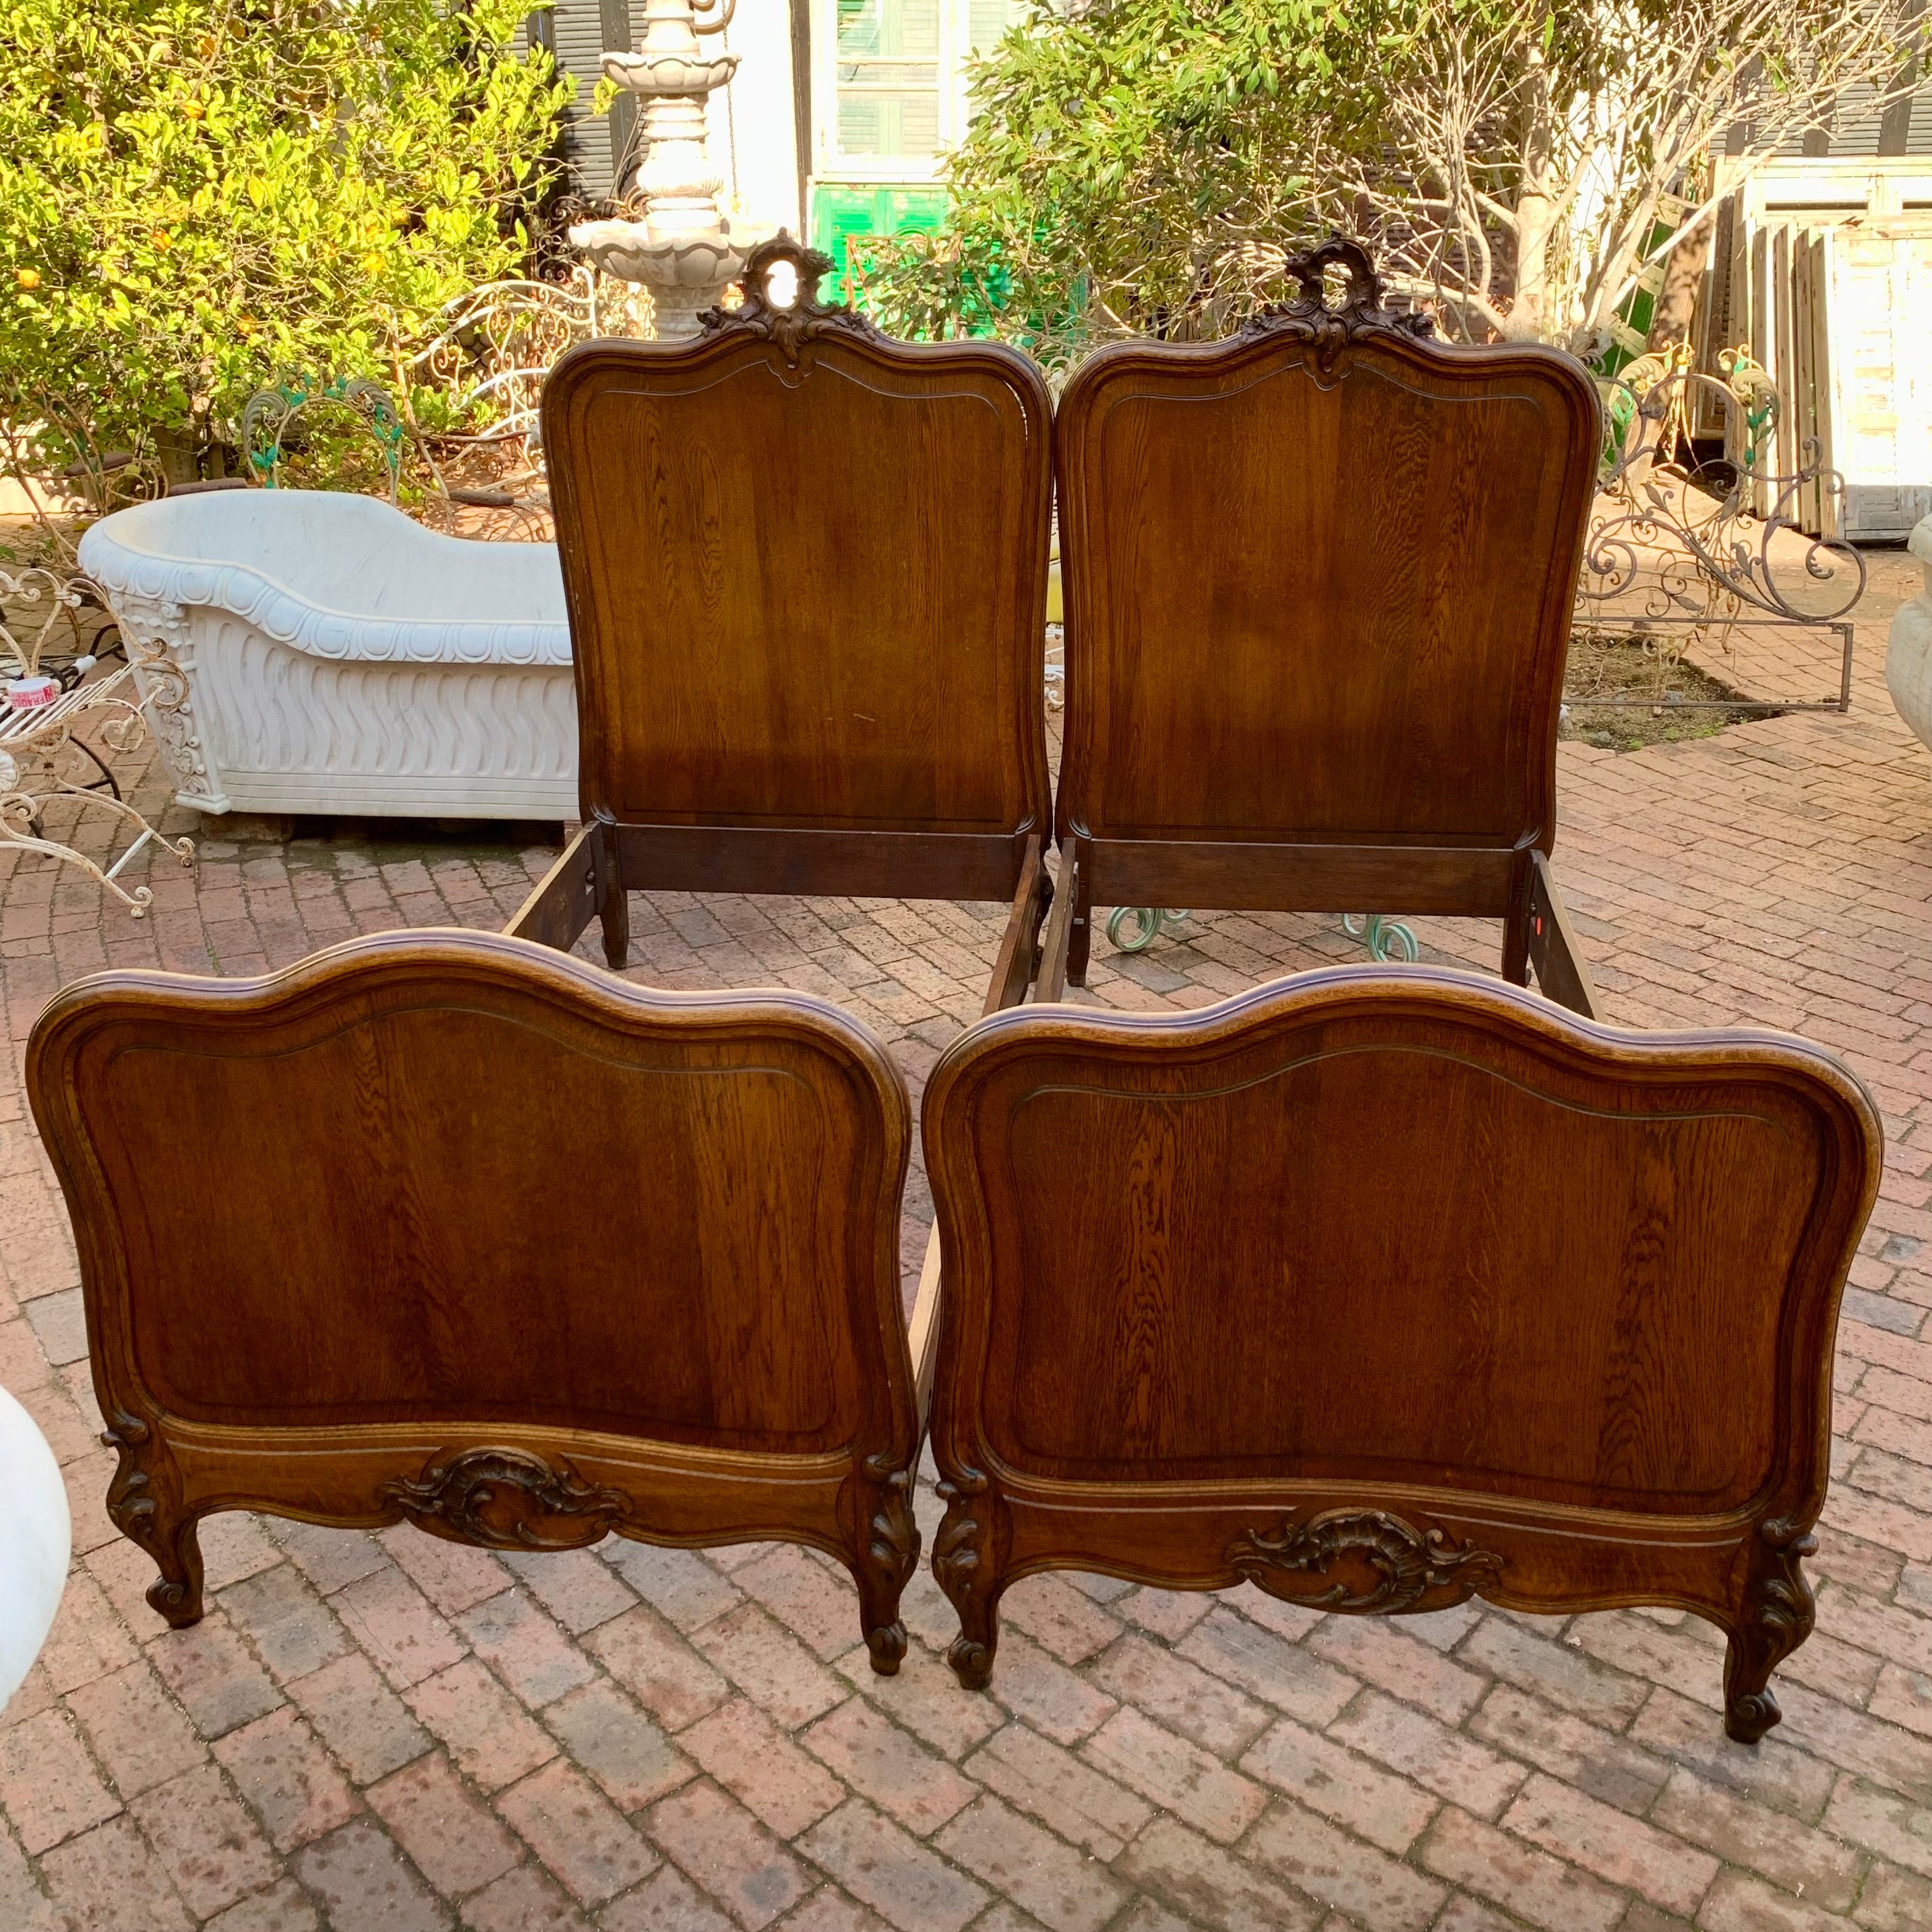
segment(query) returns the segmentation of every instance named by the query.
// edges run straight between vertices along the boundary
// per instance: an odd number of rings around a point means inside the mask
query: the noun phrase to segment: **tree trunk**
[[[1532,41],[1526,50],[1523,101],[1522,169],[1516,204],[1515,292],[1503,333],[1514,340],[1542,340],[1550,328],[1549,256],[1555,204],[1550,180],[1553,150],[1547,72],[1541,48]]]
[[[1668,257],[1664,281],[1656,302],[1648,338],[1648,347],[1654,351],[1688,340],[1710,245],[1711,229],[1707,222],[1688,240],[1678,245]]]
[[[158,457],[165,478],[170,485],[196,481],[199,476],[196,440],[190,430],[160,426],[154,432]]]

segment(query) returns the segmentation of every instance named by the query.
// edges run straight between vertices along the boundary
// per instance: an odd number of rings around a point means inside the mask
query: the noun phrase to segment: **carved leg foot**
[[[988,1688],[998,1640],[997,1615],[990,1605],[984,1611],[982,1632],[979,1636],[968,1635],[966,1613],[962,1612],[962,1630],[948,1648],[947,1660],[962,1688],[979,1691]]]
[[[1781,1720],[1781,1710],[1774,1694],[1768,1687],[1769,1666],[1762,1666],[1754,1672],[1734,1638],[1727,1648],[1725,1670],[1726,1696],[1725,1728],[1727,1736],[1740,1744],[1756,1744],[1768,1731]]]
[[[863,1633],[874,1672],[884,1676],[896,1675],[907,1650],[907,1634],[898,1615],[903,1590],[916,1566],[921,1540],[910,1503],[910,1472],[902,1469],[878,1469],[876,1458],[866,1466],[868,1481],[860,1490],[860,1526],[864,1540],[860,1558],[851,1566],[860,1594]]]
[[[896,1618],[890,1622],[874,1622],[867,1612],[865,1637],[874,1674],[887,1676],[896,1675],[908,1649],[908,1637],[903,1623]]]
[[[198,1542],[198,1521],[193,1519],[170,1529],[160,1528],[148,1546],[157,1559],[161,1575],[146,1593],[148,1603],[175,1629],[188,1628],[203,1617],[203,1563]]]
[[[171,1460],[145,1419],[117,1407],[100,1440],[118,1452],[118,1462],[106,1498],[106,1513],[118,1531],[149,1552],[160,1569],[160,1578],[146,1592],[148,1603],[174,1628],[188,1628],[202,1618],[203,1567],[198,1544],[197,1518],[180,1514],[179,1492]]]
[[[1740,1744],[1755,1744],[1780,1720],[1782,1712],[1768,1684],[1773,1669],[1810,1635],[1814,1621],[1814,1594],[1800,1568],[1800,1558],[1816,1551],[1816,1540],[1789,1521],[1775,1520],[1762,1524],[1742,1620],[1731,1634],[1726,1650],[1724,1680],[1726,1734]]]
[[[998,1570],[994,1527],[997,1506],[981,1478],[976,1488],[942,1481],[938,1490],[948,1508],[936,1536],[933,1564],[934,1576],[960,1619],[961,1633],[949,1648],[947,1660],[963,1688],[983,1690],[988,1682],[998,1641],[997,1606],[1004,1582]]]

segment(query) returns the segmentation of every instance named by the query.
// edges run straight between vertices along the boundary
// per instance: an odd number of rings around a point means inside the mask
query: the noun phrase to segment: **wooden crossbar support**
[[[1588,1018],[1604,1017],[1582,952],[1544,855],[1534,850],[1530,854],[1526,933],[1528,961],[1545,996]],[[1062,999],[1068,974],[1068,947],[1081,883],[1078,852],[1063,849],[1062,877],[1054,893],[1036,970],[1036,1000],[1043,1004]]]

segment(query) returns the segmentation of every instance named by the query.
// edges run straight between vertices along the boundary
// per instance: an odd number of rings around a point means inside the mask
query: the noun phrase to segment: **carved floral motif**
[[[860,1587],[866,1638],[874,1670],[881,1675],[895,1675],[907,1649],[906,1633],[897,1615],[900,1596],[916,1567],[921,1540],[910,1504],[910,1471],[896,1464],[890,1455],[868,1456],[862,1466],[864,1481],[856,1485],[860,1519],[854,1574]]]
[[[998,1591],[992,1545],[996,1507],[986,1478],[976,1471],[963,1470],[938,1484],[938,1493],[947,1510],[934,1538],[934,1575],[960,1618],[961,1632],[949,1648],[946,1659],[964,1688],[983,1689],[989,1679],[998,1638],[994,1618]]]
[[[1245,1531],[1229,1548],[1226,1559],[1238,1574],[1271,1595],[1303,1605],[1358,1614],[1397,1614],[1430,1598],[1432,1609],[1462,1601],[1501,1574],[1504,1559],[1467,1542],[1456,1546],[1439,1527],[1422,1531],[1387,1511],[1327,1512],[1300,1525],[1286,1521],[1277,1532]],[[1366,1570],[1371,1580],[1366,1589],[1354,1589],[1347,1580],[1337,1580],[1324,1593],[1311,1596],[1289,1587],[1290,1577],[1310,1574],[1326,1578],[1339,1561]]]
[[[106,1510],[116,1528],[150,1552],[161,1574],[146,1593],[147,1602],[176,1629],[198,1622],[203,1613],[202,1562],[194,1518],[177,1520],[167,1500],[172,1489],[164,1447],[144,1419],[117,1406],[100,1440],[118,1452],[118,1465],[106,1497]]]
[[[889,1458],[874,1456],[866,1459],[866,1473],[879,1484],[877,1505],[867,1526],[867,1555],[872,1564],[882,1573],[895,1577],[902,1586],[916,1567],[920,1540],[910,1502],[910,1471],[892,1466]]]
[[[214,789],[192,700],[192,691],[184,663],[191,650],[186,610],[177,604],[121,594],[113,597],[113,608],[142,691],[148,724],[182,798],[212,796]]]
[[[106,1502],[110,1518],[123,1534],[144,1545],[150,1545],[154,1534],[158,1506],[146,1463],[148,1458],[152,1432],[144,1420],[118,1408],[113,1413],[111,1426],[100,1434],[102,1444],[118,1450],[118,1461]]]
[[[1767,1685],[1772,1670],[1810,1634],[1815,1619],[1815,1599],[1800,1567],[1802,1558],[1815,1553],[1817,1542],[1803,1526],[1789,1519],[1773,1519],[1760,1523],[1742,1624],[1731,1634],[1725,1667],[1726,1732],[1736,1741],[1754,1744],[1782,1718],[1780,1706]]]
[[[631,1499],[620,1490],[582,1484],[567,1462],[554,1466],[538,1456],[518,1450],[476,1448],[444,1462],[432,1462],[420,1480],[394,1479],[382,1484],[379,1494],[398,1503],[417,1526],[449,1539],[508,1550],[559,1550],[581,1547],[599,1541],[632,1513]]]

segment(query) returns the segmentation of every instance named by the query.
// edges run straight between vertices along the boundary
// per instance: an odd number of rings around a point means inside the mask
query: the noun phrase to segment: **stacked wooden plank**
[[[1747,410],[1733,408],[1726,424],[1705,418],[1699,428],[1725,434],[1727,456],[1752,473],[1751,506],[1760,516],[1778,513],[1810,536],[1862,542],[1901,539],[1932,507],[1932,340],[1922,321],[1932,298],[1932,179],[1907,178],[1869,159],[1849,173],[1842,161],[1816,161],[1814,168],[1836,170],[1828,182],[1780,185],[1754,177],[1732,194],[1714,230],[1713,261],[1698,320],[1698,367],[1721,375],[1742,350],[1762,369],[1777,401],[1774,421],[1754,429]],[[1932,176],[1922,158],[1910,165]]]

